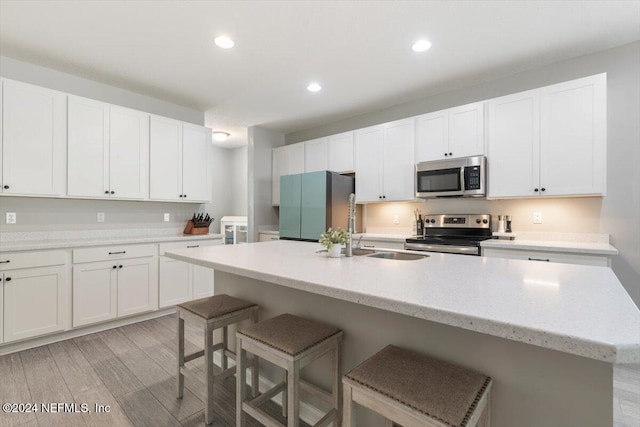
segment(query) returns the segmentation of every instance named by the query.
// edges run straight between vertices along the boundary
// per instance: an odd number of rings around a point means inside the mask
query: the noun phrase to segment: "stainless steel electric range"
[[[424,229],[422,237],[406,239],[405,249],[411,250],[472,255],[479,256],[481,253],[480,242],[492,238],[491,225],[491,215],[464,214],[458,215],[425,215],[424,220]]]

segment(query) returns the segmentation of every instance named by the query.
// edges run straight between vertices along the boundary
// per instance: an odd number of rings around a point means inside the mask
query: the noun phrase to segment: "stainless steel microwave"
[[[455,159],[421,162],[416,165],[415,184],[417,198],[456,197],[486,197],[486,158],[482,156],[474,156]]]

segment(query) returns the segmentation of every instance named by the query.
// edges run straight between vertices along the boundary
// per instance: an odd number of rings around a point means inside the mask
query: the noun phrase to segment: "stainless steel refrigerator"
[[[320,171],[301,174],[289,175],[280,177],[280,206],[279,217],[280,239],[318,241],[321,234],[329,228],[335,229],[339,227],[347,229],[349,195],[355,191],[355,178],[328,171]]]

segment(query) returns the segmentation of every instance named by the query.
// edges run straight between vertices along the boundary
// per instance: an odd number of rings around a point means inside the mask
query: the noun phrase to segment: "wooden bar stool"
[[[246,320],[256,323],[258,319],[258,305],[225,294],[221,294],[184,303],[177,306],[178,331],[177,368],[177,397],[182,399],[184,388],[184,364],[189,361],[204,356],[205,360],[204,368],[206,381],[205,421],[209,425],[213,420],[213,383],[235,374],[235,367],[228,368],[228,358],[236,359],[236,354],[228,349],[228,326]],[[188,355],[184,354],[184,320],[193,322],[204,326],[205,337],[203,350]],[[221,357],[222,372],[216,375],[213,374],[213,353],[218,350],[222,350]],[[252,393],[257,396],[258,372],[257,363],[253,363],[252,373]],[[223,328],[223,338],[221,343],[213,345],[213,330]]]
[[[455,365],[428,357],[419,353],[390,345],[359,365],[343,377],[344,399],[344,427],[355,426],[354,402],[386,417],[386,427],[391,427],[396,423],[406,427],[490,427],[490,393],[492,382],[491,378]]]
[[[237,343],[237,387],[236,426],[242,427],[246,426],[246,413],[267,427],[283,427],[283,425],[258,407],[262,404],[282,392],[282,410],[287,419],[286,427],[296,427],[300,426],[299,413],[299,393],[301,389],[325,401],[333,408],[313,426],[316,427],[326,426],[333,422],[334,427],[341,427],[341,391],[340,387],[342,331],[332,326],[289,314],[284,314],[240,330],[236,333]],[[246,401],[246,389],[240,385],[245,381],[246,357],[247,352],[276,365],[286,371],[286,380],[280,383],[251,401]],[[331,353],[333,356],[333,375],[332,394],[318,387],[300,379],[300,369],[322,356]]]

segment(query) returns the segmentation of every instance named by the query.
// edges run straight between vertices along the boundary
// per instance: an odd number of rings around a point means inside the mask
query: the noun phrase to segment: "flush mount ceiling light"
[[[420,39],[420,40],[415,41],[412,46],[412,50],[415,52],[423,52],[429,49],[432,45],[428,40],[424,39]]]
[[[229,49],[233,47],[234,46],[234,42],[232,39],[227,36],[222,35],[215,38],[214,41],[217,46],[224,49]]]
[[[307,90],[311,92],[319,92],[322,88],[320,84],[316,82],[312,82],[307,86]]]
[[[212,139],[218,142],[222,142],[226,140],[230,135],[228,132],[220,131],[213,131],[212,134]]]

